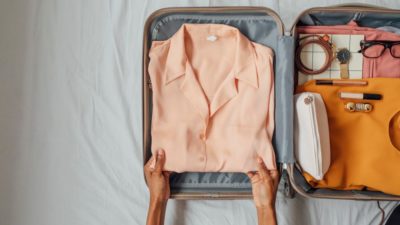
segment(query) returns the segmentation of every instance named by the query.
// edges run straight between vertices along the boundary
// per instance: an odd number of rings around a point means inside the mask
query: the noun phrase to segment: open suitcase
[[[144,29],[143,48],[143,156],[144,163],[151,157],[151,137],[150,133],[151,121],[151,105],[152,97],[151,82],[149,78],[147,69],[149,61],[148,54],[152,40],[165,40],[172,36],[180,27],[184,23],[217,23],[230,25],[237,28],[252,41],[265,45],[273,49],[274,53],[275,95],[275,128],[273,141],[276,157],[281,173],[281,182],[283,182],[285,196],[293,197],[294,191],[306,197],[321,198],[371,200],[400,200],[400,196],[394,196],[379,192],[363,190],[359,191],[346,191],[326,189],[317,189],[310,186],[295,165],[296,161],[293,148],[293,117],[294,111],[293,100],[294,90],[297,84],[297,75],[294,58],[298,36],[297,29],[298,25],[336,25],[347,24],[350,20],[354,20],[363,27],[378,27],[388,25],[400,27],[400,11],[372,6],[358,5],[343,5],[339,6],[312,8],[301,12],[291,28],[286,30],[279,16],[270,9],[262,7],[201,7],[179,8],[167,8],[156,11],[147,19]],[[246,175],[239,173],[184,173],[171,175],[171,197],[177,199],[235,199],[252,198],[251,185]]]

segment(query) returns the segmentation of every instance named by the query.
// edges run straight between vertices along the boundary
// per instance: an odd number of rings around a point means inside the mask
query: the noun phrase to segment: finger
[[[252,171],[248,172],[247,171],[247,176],[248,176],[250,180],[255,176],[255,172],[250,172]]]
[[[259,174],[255,172],[248,172],[247,174],[249,177],[252,184],[259,182],[261,179]]]
[[[166,172],[169,177],[172,173],[171,171],[164,171]]]
[[[159,173],[161,173],[164,167],[165,161],[165,152],[162,150],[158,150],[156,156],[156,162],[154,172]]]
[[[147,162],[144,167],[144,170],[145,176],[149,176],[150,175],[152,171],[151,170],[151,165],[154,161],[154,156],[151,156],[151,157]]]
[[[163,172],[164,176],[164,177],[167,183],[167,186],[169,186],[170,182],[170,175],[173,173],[169,171],[165,171]]]
[[[154,155],[153,154],[152,159],[149,166],[149,169],[152,173],[154,171],[156,162],[156,155]]]
[[[270,178],[270,176],[266,167],[264,163],[264,162],[261,157],[258,157],[257,160],[258,164],[257,169],[258,167],[258,171],[262,179],[266,179]]]
[[[171,174],[172,173],[168,171],[164,171],[162,172],[165,178],[169,179],[169,178]]]
[[[270,170],[269,173],[270,171],[270,175],[273,180],[273,181],[276,187],[277,185],[278,187],[279,181],[279,171],[277,170]]]
[[[279,174],[278,170],[269,170],[270,174],[270,176],[271,176],[274,181],[275,179],[275,181],[279,179]]]
[[[145,168],[149,168],[151,164],[154,159],[154,155],[153,154],[147,162],[146,161]]]

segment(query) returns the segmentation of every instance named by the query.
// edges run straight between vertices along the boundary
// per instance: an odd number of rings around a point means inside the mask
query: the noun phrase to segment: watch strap
[[[348,66],[348,62],[344,63],[340,63],[340,75],[341,79],[349,79],[349,73]]]

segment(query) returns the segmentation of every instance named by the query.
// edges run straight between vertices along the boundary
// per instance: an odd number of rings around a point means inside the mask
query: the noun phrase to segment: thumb
[[[164,167],[165,161],[165,154],[164,150],[161,149],[157,151],[156,158],[156,162],[154,172],[157,173],[161,173]]]

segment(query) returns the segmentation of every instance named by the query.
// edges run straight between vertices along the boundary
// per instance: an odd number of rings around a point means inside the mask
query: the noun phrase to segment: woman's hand
[[[257,209],[259,225],[264,224],[276,224],[275,205],[277,190],[279,182],[279,174],[277,170],[268,170],[265,165],[261,157],[258,157],[258,172],[248,172],[247,174],[251,180],[253,197]]]
[[[162,150],[158,150],[150,159],[146,164],[144,170],[147,183],[150,193],[150,202],[166,202],[170,196],[170,189],[169,180],[170,172],[164,171],[163,172],[163,168],[165,163],[165,152]]]
[[[150,193],[150,201],[147,218],[147,225],[163,225],[165,216],[166,205],[170,195],[170,191],[169,180],[170,172],[162,171],[165,163],[165,154],[163,150],[158,150],[145,165],[144,170],[145,175],[147,183]]]
[[[258,157],[257,162],[258,160],[258,168],[257,166],[258,172],[248,172],[247,174],[251,181],[252,185],[252,189],[254,201],[257,208],[271,207],[272,205],[274,208],[279,179],[279,174],[277,170],[268,170],[265,165],[261,157]]]

